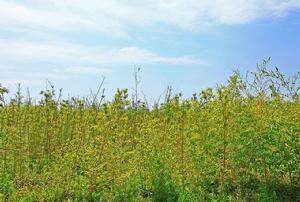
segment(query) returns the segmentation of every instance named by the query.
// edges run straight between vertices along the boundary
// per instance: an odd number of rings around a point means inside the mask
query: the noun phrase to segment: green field
[[[118,89],[111,101],[106,100],[101,88],[88,98],[82,99],[76,98],[62,99],[59,93],[52,87],[41,92],[42,98],[35,102],[19,90],[13,98],[8,98],[8,89],[0,86],[0,199],[4,201],[168,201],[288,201],[300,201],[300,90],[296,75],[287,77],[280,73],[278,69],[268,70],[265,61],[257,67],[257,71],[244,76],[235,71],[225,84],[203,90],[186,99],[179,93],[173,93],[172,88],[168,88],[164,95],[156,103],[150,103],[139,94],[138,81],[133,95],[125,89]]]

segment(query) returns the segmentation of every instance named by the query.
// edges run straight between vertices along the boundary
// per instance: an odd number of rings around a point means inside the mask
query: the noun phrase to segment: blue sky
[[[58,88],[63,88],[65,95],[85,96],[89,94],[89,89],[96,89],[102,75],[106,77],[105,86],[108,96],[112,95],[117,88],[132,88],[134,84],[133,71],[135,66],[142,67],[140,89],[151,98],[157,98],[168,85],[188,96],[206,87],[212,87],[225,81],[234,69],[238,69],[243,72],[253,70],[257,63],[269,57],[273,58],[270,66],[278,66],[285,74],[290,74],[300,70],[300,0],[145,0],[141,1],[131,0],[102,0],[46,0],[42,1],[34,0],[0,0],[0,83],[14,90],[17,83],[21,83],[24,89],[29,87],[33,95],[37,96],[39,91],[45,88],[46,79],[50,80]]]

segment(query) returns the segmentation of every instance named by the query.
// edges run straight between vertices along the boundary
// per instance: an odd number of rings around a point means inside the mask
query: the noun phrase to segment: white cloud
[[[96,32],[104,32],[120,36],[126,36],[129,29],[137,27],[137,26],[147,28],[161,24],[173,25],[184,29],[197,30],[207,26],[213,26],[223,24],[231,25],[248,23],[254,20],[265,18],[274,18],[284,16],[291,10],[300,8],[300,0],[145,0],[141,1],[133,0],[129,1],[119,0],[105,0],[101,1],[97,0],[44,0],[46,1],[33,0],[26,4],[15,1],[0,0],[0,26],[13,26],[31,29],[50,29],[59,31],[82,30],[86,30]]]
[[[4,74],[0,74],[0,84],[11,89],[13,89],[19,84],[26,87],[35,87],[39,86],[40,87],[44,85],[48,80],[53,81],[65,81],[70,80],[74,81],[82,76],[99,75],[107,74],[112,72],[112,70],[108,68],[86,67],[82,66],[78,66],[63,68],[46,69],[42,69],[38,72],[30,70],[25,71],[21,71],[17,68],[13,68],[10,70],[5,69],[5,68],[0,66],[0,70],[3,70]]]
[[[203,61],[187,56],[175,57],[162,56],[145,49],[134,47],[115,48],[97,47],[92,47],[76,44],[60,42],[47,42],[15,40],[0,40],[0,60],[2,61],[0,67],[1,74],[0,75],[0,83],[13,88],[17,83],[21,83],[26,86],[40,86],[44,84],[46,79],[53,80],[72,80],[84,75],[100,75],[112,72],[112,68],[104,68],[105,66],[124,65],[133,65],[134,63],[143,64],[153,64],[157,63],[172,64],[199,64]],[[38,68],[37,64],[42,66]]]
[[[107,32],[120,36],[127,36],[117,24],[119,23],[111,22],[109,18],[101,18],[96,20],[87,15],[83,13],[78,13],[73,10],[68,10],[61,8],[56,8],[56,6],[47,5],[47,1],[44,2],[43,6],[37,6],[38,2],[33,1],[33,6],[28,5],[11,1],[0,0],[0,25],[6,29],[11,28],[9,29],[37,30],[41,30],[48,31],[46,30],[60,31],[65,32],[73,30],[87,30],[99,32]]]
[[[6,79],[1,79],[0,82],[3,86],[10,88],[14,87],[18,84],[26,85],[28,86],[40,84],[40,81],[39,80],[31,79],[17,79],[10,78]]]
[[[32,71],[22,71],[18,70],[18,68],[14,69],[14,68],[11,70],[6,70],[3,72],[5,73],[0,75],[0,83],[10,88],[14,88],[19,83],[26,86],[36,86],[41,85],[45,83],[47,79],[52,80],[66,80],[70,79],[75,78],[76,75],[66,74],[62,74],[61,72],[53,71],[42,71],[38,72]]]
[[[113,48],[97,47],[91,47],[75,44],[56,42],[46,43],[10,40],[0,40],[0,57],[4,60],[9,59],[13,59],[16,61],[25,61],[23,60],[36,61],[53,62],[63,64],[67,64],[75,66],[98,65],[135,64],[133,63],[146,64],[164,63],[173,64],[199,64],[203,61],[187,56],[171,57],[159,55],[148,50],[136,47]],[[85,69],[88,71],[95,71],[95,69]],[[77,68],[77,71],[82,71],[81,70]]]
[[[135,47],[125,47],[127,48],[122,48],[118,50],[111,53],[111,54],[116,56],[119,60],[124,62],[129,61],[131,61],[137,63],[158,63],[179,64],[199,64],[204,63],[203,61],[188,56],[174,57],[165,57],[151,52],[147,50]]]
[[[99,68],[93,67],[77,66],[71,66],[73,67],[69,67],[63,70],[62,72],[66,74],[96,74],[111,73],[112,71],[111,69],[107,68]]]

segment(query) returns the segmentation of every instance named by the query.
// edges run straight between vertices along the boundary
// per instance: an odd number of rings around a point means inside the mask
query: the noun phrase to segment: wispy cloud
[[[203,61],[189,56],[171,57],[159,55],[148,50],[136,47],[113,48],[109,47],[91,47],[75,44],[56,42],[49,43],[7,40],[0,40],[0,58],[5,59],[10,59],[10,58],[21,61],[26,60],[50,62],[55,61],[55,63],[71,64],[76,66],[81,65],[105,65],[128,64],[135,64],[133,63],[146,64],[164,63],[173,64],[199,64]]]
[[[46,80],[56,80],[54,81],[61,80],[67,80],[75,78],[79,75],[77,74],[62,74],[63,71],[57,72],[59,71],[51,70],[43,70],[39,72],[33,71],[20,71],[17,67],[16,69],[6,70],[3,72],[5,73],[0,75],[0,83],[10,88],[14,88],[19,83],[25,86],[39,86],[45,83]]]
[[[128,1],[112,0],[108,1],[88,0],[83,1],[79,0],[47,0],[42,2],[37,0],[29,1],[32,3],[21,3],[18,1],[10,1],[0,0],[0,22],[1,26],[14,26],[32,29],[47,29],[59,31],[82,30],[83,28],[90,31],[103,32],[120,36],[126,36],[129,29],[137,26],[144,27],[166,24],[172,25],[186,29],[198,30],[206,26],[212,26],[224,24],[228,25],[249,23],[254,20],[265,18],[274,18],[283,16],[293,9],[300,9],[300,0],[201,0],[164,0]]]
[[[87,67],[79,66],[75,66],[73,67],[62,68],[58,69],[58,68],[42,70],[38,72],[34,71],[20,71],[18,68],[10,70],[5,70],[5,74],[0,75],[0,83],[7,87],[11,88],[15,88],[17,84],[22,84],[22,86],[31,87],[40,86],[45,84],[47,80],[54,81],[60,81],[75,80],[83,76],[100,75],[104,75],[112,72],[112,70],[108,68]]]
[[[81,16],[80,13],[72,12],[72,10],[69,11],[64,9],[57,9],[54,4],[48,7],[49,1],[44,2],[43,6],[38,6],[38,2],[31,1],[34,3],[30,5],[14,1],[0,1],[0,24],[12,27],[19,27],[35,29],[45,29],[65,31],[70,30],[86,28],[102,31],[109,28],[110,22],[106,21],[105,23],[107,26],[105,27],[103,22],[97,21],[103,25],[98,28],[95,21],[91,19],[87,16]]]
[[[6,78],[4,79],[0,79],[0,83],[4,86],[10,88],[8,89],[13,89],[19,84],[21,84],[28,87],[29,86],[36,86],[41,84],[43,82],[39,79],[35,79],[31,78],[32,79],[26,78],[28,79],[24,78]]]
[[[5,73],[0,75],[0,83],[12,87],[18,83],[29,86],[34,86],[43,85],[46,79],[53,80],[73,80],[79,77],[86,76],[107,74],[113,71],[112,67],[116,65],[149,64],[156,64],[160,63],[167,64],[200,64],[204,61],[189,56],[171,57],[161,55],[142,48],[134,47],[115,48],[107,47],[91,47],[79,44],[75,44],[62,42],[47,42],[15,40],[10,39],[8,40],[0,40],[0,58],[2,62],[0,67],[0,71]],[[37,64],[43,66],[38,68]]]
[[[69,67],[61,71],[65,74],[77,74],[75,75],[80,74],[98,74],[111,73],[112,71],[112,69],[106,68],[87,67],[85,66],[71,66],[73,67]]]

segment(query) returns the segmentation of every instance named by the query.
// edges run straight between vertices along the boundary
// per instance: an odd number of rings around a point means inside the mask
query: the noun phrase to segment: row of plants
[[[145,98],[140,99],[138,70],[135,79],[135,90],[131,98],[127,89],[118,89],[111,101],[105,99],[102,83],[97,91],[88,98],[76,98],[62,99],[61,92],[57,94],[53,86],[41,92],[41,100],[35,103],[32,98],[23,96],[19,87],[14,97],[7,102],[6,95],[9,90],[0,85],[0,198],[4,201],[267,201],[300,201],[300,103],[298,73],[289,77],[284,76],[277,68],[271,70],[267,69],[268,60],[257,66],[257,71],[243,76],[236,70],[225,84],[203,90],[189,98],[183,98],[182,93],[173,93],[172,87],[167,89],[164,97],[151,105]]]

